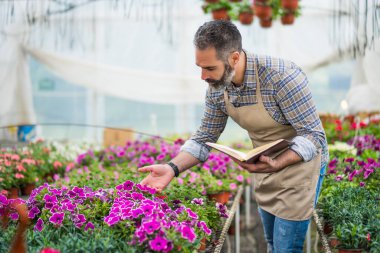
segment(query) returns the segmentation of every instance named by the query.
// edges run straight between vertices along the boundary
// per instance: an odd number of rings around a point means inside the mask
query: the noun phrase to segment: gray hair
[[[194,44],[197,49],[202,50],[206,49],[210,47],[214,47],[216,51],[218,59],[226,62],[230,53],[235,51],[242,52],[242,40],[241,35],[238,29],[232,22],[223,20],[216,20],[214,21],[210,21],[205,23],[199,27],[194,37]]]

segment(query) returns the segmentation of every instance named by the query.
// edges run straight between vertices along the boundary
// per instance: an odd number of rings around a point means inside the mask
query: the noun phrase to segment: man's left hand
[[[245,163],[247,162],[242,162],[234,158],[231,158],[243,168],[251,173],[266,173],[275,172],[281,169],[276,159],[272,159],[271,157],[262,155],[257,163],[253,164]]]
[[[252,164],[245,163],[233,158],[233,160],[237,163],[243,168],[250,172],[251,173],[271,173],[279,171],[290,165],[300,162],[303,160],[297,153],[290,149],[288,149],[275,158],[274,159],[268,156],[263,156],[265,155],[260,156],[259,161],[258,163]]]

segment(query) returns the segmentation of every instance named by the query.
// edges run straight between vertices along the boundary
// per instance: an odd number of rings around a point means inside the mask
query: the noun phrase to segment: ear
[[[233,68],[234,67],[238,64],[240,57],[240,53],[237,51],[235,51],[231,53],[229,59],[230,60],[230,64]]]

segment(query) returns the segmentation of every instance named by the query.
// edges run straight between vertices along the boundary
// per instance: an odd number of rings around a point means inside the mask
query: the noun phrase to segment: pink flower
[[[235,190],[237,187],[238,186],[234,183],[231,183],[230,186],[231,190]]]
[[[24,175],[19,173],[16,173],[15,176],[18,180],[19,179],[24,178]]]
[[[58,161],[55,161],[53,164],[54,168],[57,169],[61,167],[62,167],[62,163]]]
[[[222,186],[223,184],[224,183],[220,180],[218,180],[217,183],[218,186]]]
[[[236,181],[243,182],[244,178],[243,175],[239,175],[235,178],[238,180]]]
[[[183,179],[181,178],[177,178],[177,180],[179,185],[183,185]]]

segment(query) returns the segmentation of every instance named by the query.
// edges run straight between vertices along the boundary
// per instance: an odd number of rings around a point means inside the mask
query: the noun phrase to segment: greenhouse
[[[380,252],[380,0],[55,0],[0,0],[0,252],[24,253],[105,252],[151,253],[158,252],[314,253],[321,252]]]

